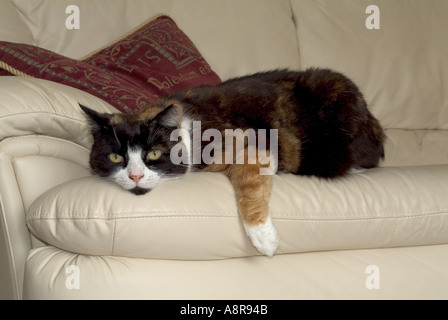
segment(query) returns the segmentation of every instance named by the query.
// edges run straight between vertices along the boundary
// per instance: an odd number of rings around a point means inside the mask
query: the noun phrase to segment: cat
[[[269,201],[272,184],[272,174],[276,172],[315,176],[328,179],[342,176],[352,169],[366,169],[376,167],[384,155],[385,134],[379,122],[370,112],[363,96],[356,85],[344,75],[329,69],[312,68],[302,71],[277,70],[258,73],[228,80],[215,86],[204,85],[168,95],[159,99],[148,108],[136,114],[101,114],[81,105],[89,120],[94,141],[90,156],[90,165],[93,173],[113,180],[125,189],[137,195],[144,194],[169,179],[182,177],[188,170],[222,172],[228,177],[235,190],[240,217],[247,235],[257,250],[268,256],[273,256],[279,245],[280,238],[269,213]],[[193,127],[200,123],[201,134],[210,131],[224,135],[231,130],[241,129],[238,133],[252,131],[277,133],[264,136],[266,142],[260,148],[250,142],[247,134],[242,147],[236,148],[237,135],[228,143],[212,142],[202,139],[199,144],[192,137]],[[192,157],[208,150],[213,158],[212,162]],[[249,159],[249,151],[255,148],[261,154],[262,148],[266,156]],[[261,169],[274,168],[270,174],[260,174]],[[172,139],[173,132],[177,132],[176,139]]]

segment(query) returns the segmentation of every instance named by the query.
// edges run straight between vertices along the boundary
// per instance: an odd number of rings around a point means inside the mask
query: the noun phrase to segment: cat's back
[[[299,73],[286,70],[276,70],[274,71],[264,72],[242,77],[230,79],[216,86],[202,86],[190,89],[177,94],[177,99],[181,99],[186,106],[188,113],[192,114],[196,118],[201,118],[216,125],[222,123],[243,128],[251,127],[256,128],[268,128],[272,127],[272,118],[284,113],[294,113],[295,100],[293,96],[293,92]],[[283,112],[279,109],[285,109]]]
[[[259,85],[273,85],[282,86],[286,88],[292,89],[297,79],[302,72],[298,71],[293,71],[286,69],[279,69],[275,70],[267,71],[240,77],[232,78],[218,85],[224,88],[229,89],[241,86],[257,87],[255,86]]]

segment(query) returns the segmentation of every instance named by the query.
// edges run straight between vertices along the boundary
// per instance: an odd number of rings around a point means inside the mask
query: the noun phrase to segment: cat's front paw
[[[279,246],[279,242],[280,240],[279,235],[275,227],[272,222],[270,215],[266,222],[262,224],[256,226],[252,226],[244,225],[246,233],[249,238],[258,251],[268,256],[273,256]]]

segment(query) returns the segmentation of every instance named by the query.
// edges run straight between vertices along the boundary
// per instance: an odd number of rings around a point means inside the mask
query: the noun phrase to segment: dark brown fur
[[[170,95],[159,100],[152,107],[137,115],[142,120],[155,116],[154,109],[161,110],[173,104],[183,105],[185,114],[202,123],[202,130],[214,128],[222,132],[226,129],[278,129],[279,147],[279,162],[278,171],[297,174],[314,175],[321,177],[331,178],[343,175],[349,168],[374,168],[384,156],[383,144],[385,137],[379,122],[372,116],[362,95],[354,83],[341,74],[327,69],[309,69],[303,72],[293,72],[284,70],[262,73],[230,80],[216,86],[203,86]]]
[[[333,178],[345,174],[351,167],[360,168],[374,168],[384,155],[383,147],[384,133],[379,123],[368,110],[365,100],[354,83],[343,75],[326,69],[309,69],[303,72],[278,71],[263,73],[231,80],[217,86],[204,86],[173,94],[161,99],[153,106],[161,109],[173,104],[183,105],[185,114],[202,122],[202,130],[213,128],[220,130],[239,128],[270,129],[278,129],[279,151],[278,158],[278,171],[306,175],[314,175],[326,178]],[[272,177],[259,175],[259,164],[221,165],[198,166],[208,171],[221,171],[227,175],[235,188],[241,215],[244,222],[250,224],[263,223],[268,214],[268,202]],[[139,114],[143,119],[153,111],[149,109]]]

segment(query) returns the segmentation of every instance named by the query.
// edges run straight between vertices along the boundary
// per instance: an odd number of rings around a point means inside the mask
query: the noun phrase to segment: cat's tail
[[[358,133],[350,145],[351,153],[352,151],[353,168],[357,169],[364,168],[366,169],[378,166],[379,162],[384,159],[385,155],[384,150],[384,144],[386,137],[385,133],[378,120],[366,109],[367,113],[367,121],[363,124],[363,128]]]

